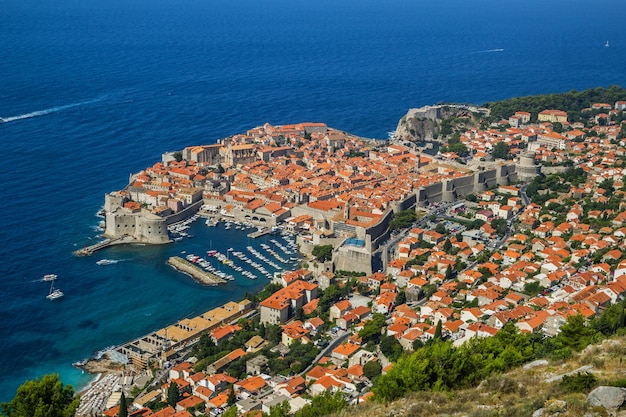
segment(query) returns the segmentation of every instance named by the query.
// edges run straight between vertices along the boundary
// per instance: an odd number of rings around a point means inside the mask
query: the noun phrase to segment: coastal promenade
[[[189,275],[196,281],[204,285],[208,285],[213,286],[226,283],[225,280],[212,273],[203,270],[191,263],[177,256],[173,256],[168,259],[167,263],[177,270]]]

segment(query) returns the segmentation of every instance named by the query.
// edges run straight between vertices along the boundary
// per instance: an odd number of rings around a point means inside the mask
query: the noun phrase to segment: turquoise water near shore
[[[278,270],[253,257],[245,248],[250,245],[272,260],[272,256],[258,246],[264,242],[282,253],[270,240],[275,239],[286,245],[284,238],[279,235],[267,235],[253,240],[246,235],[256,229],[240,230],[233,228],[226,230],[223,224],[213,227],[206,226],[202,218],[191,224],[189,232],[193,237],[162,246],[134,245],[115,246],[101,251],[90,257],[69,258],[66,269],[50,271],[59,273],[57,284],[65,293],[65,298],[52,302],[45,300],[49,284],[38,279],[25,279],[24,285],[29,291],[39,293],[32,308],[38,312],[32,319],[47,325],[12,336],[27,339],[36,338],[33,361],[25,364],[36,376],[54,372],[60,373],[63,381],[79,388],[90,380],[91,376],[72,366],[68,358],[78,360],[97,354],[96,350],[122,343],[187,317],[192,317],[232,299],[241,299],[246,292],[256,293],[270,280],[257,272],[258,279],[252,280],[232,270],[206,254],[208,250],[217,248],[226,255],[228,247],[246,253],[248,257],[263,265],[270,273]],[[192,253],[205,257],[215,266],[236,277],[225,285],[214,287],[202,286],[186,275],[176,271],[164,262],[171,256],[184,256]],[[75,338],[58,336],[77,333],[83,335],[79,344]],[[97,265],[97,260],[106,259],[116,262],[108,265]],[[275,263],[285,267],[294,267],[296,263],[284,264],[274,259]],[[242,261],[234,260],[251,272],[255,271]],[[17,358],[17,364],[23,359]]]
[[[4,0],[0,14],[0,116],[4,163],[0,173],[0,188],[3,192],[0,241],[0,401],[10,400],[22,381],[58,371],[64,382],[80,387],[91,378],[70,365],[110,345],[117,344],[258,289],[267,281],[241,278],[223,287],[202,287],[164,264],[168,256],[212,247],[223,252],[248,241],[242,232],[194,227],[195,238],[160,247],[134,246],[110,248],[90,258],[75,258],[72,251],[97,240],[98,211],[107,192],[125,187],[129,175],[157,162],[161,153],[196,144],[205,144],[268,122],[274,124],[319,120],[333,127],[366,137],[385,138],[408,108],[446,101],[478,103],[522,95],[558,92],[626,83],[626,33],[623,29],[624,2],[612,0],[599,4],[590,0],[509,2],[498,0],[424,2],[411,0],[315,1],[187,0],[132,1]],[[53,303],[45,299],[49,287],[40,277],[56,272],[65,297]],[[119,259],[117,264],[101,266],[94,263],[100,258]]]

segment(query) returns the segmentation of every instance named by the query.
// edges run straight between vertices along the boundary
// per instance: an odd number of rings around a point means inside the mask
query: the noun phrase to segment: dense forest
[[[573,90],[567,93],[539,95],[513,98],[501,101],[485,103],[484,106],[491,110],[491,116],[494,120],[503,119],[507,119],[517,111],[523,111],[530,112],[534,121],[536,121],[537,114],[542,111],[548,109],[557,109],[566,111],[570,122],[582,120],[581,113],[583,109],[590,108],[593,103],[606,103],[613,106],[616,101],[626,100],[626,89],[619,86],[611,86],[607,88],[602,87],[580,91]]]

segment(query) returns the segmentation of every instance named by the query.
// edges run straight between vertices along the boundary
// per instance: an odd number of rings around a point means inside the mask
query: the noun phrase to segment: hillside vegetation
[[[566,93],[538,95],[534,96],[518,97],[495,102],[486,103],[483,105],[491,110],[491,117],[496,120],[499,119],[506,119],[521,109],[531,113],[533,120],[536,120],[537,114],[542,111],[548,109],[557,109],[562,110],[568,113],[568,117],[572,122],[579,121],[581,117],[580,113],[585,109],[589,108],[595,103],[606,103],[612,106],[616,101],[621,100],[626,96],[626,90],[618,86],[611,86],[607,88],[598,88],[581,91],[572,90]]]
[[[623,359],[626,354],[626,337],[620,336],[588,347],[567,360],[537,361],[525,367],[517,367],[505,373],[494,373],[483,380],[474,388],[438,391],[432,390],[418,390],[389,402],[372,402],[345,409],[333,415],[345,417],[358,413],[360,417],[377,417],[396,416],[419,417],[454,416],[481,417],[526,417],[534,415],[568,417],[623,415],[587,402],[588,393],[597,386],[626,386],[626,370],[622,364]]]

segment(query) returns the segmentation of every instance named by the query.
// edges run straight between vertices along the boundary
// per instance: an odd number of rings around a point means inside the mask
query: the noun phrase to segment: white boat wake
[[[27,113],[15,116],[7,117],[0,117],[0,123],[6,123],[20,120],[27,119],[58,112],[69,109],[81,106],[98,102],[103,100],[107,96],[101,96],[94,99],[79,102],[60,106],[53,107],[46,109]]]
[[[476,53],[489,53],[502,52],[505,50],[502,48],[495,48],[497,49],[480,50],[482,51],[473,52]]]

